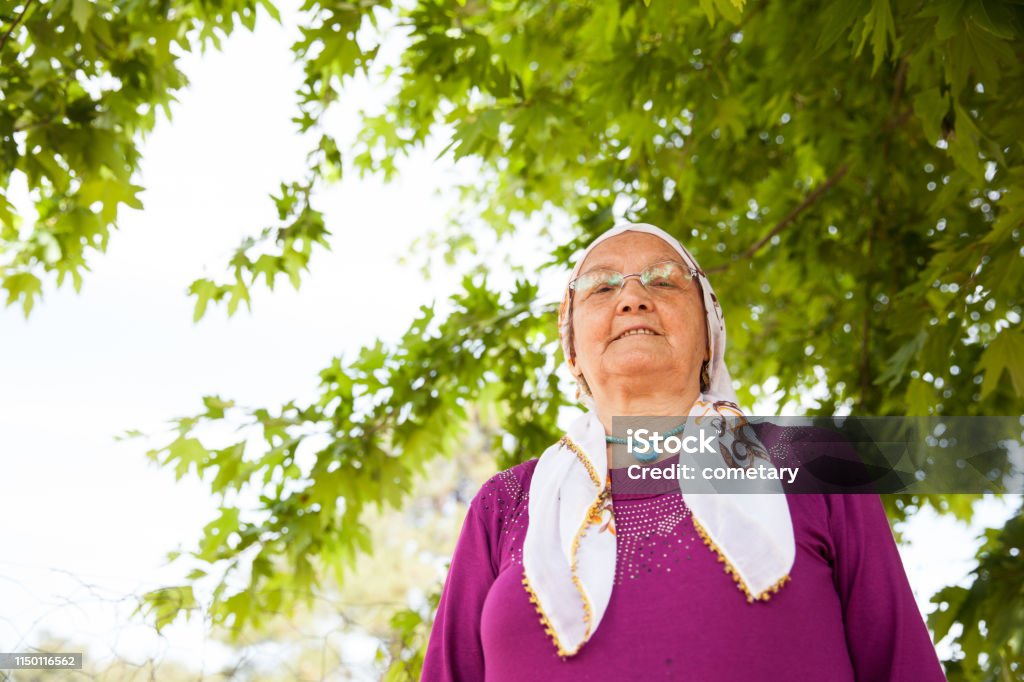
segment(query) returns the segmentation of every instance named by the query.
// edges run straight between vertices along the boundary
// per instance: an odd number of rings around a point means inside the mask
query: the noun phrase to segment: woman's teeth
[[[656,335],[656,333],[650,330],[646,329],[635,329],[626,332],[618,337],[617,338],[619,339],[635,335]]]

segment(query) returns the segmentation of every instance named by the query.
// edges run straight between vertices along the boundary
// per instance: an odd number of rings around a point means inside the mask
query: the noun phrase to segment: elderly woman
[[[604,233],[578,259],[565,294],[559,321],[563,348],[588,410],[542,456],[497,474],[485,484],[470,505],[443,591],[423,666],[423,680],[740,680],[945,680],[908,582],[877,495],[770,495],[691,495],[682,491],[614,492],[626,469],[612,469],[613,415],[741,415],[724,361],[725,331],[721,309],[706,277],[692,255],[669,234],[651,225],[625,224]]]

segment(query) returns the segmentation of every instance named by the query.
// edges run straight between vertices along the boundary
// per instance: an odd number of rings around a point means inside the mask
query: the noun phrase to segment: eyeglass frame
[[[567,312],[567,321],[569,338],[568,344],[573,356],[567,359],[572,366],[575,361],[575,333],[573,321],[573,316],[575,305],[576,282],[587,273],[583,273],[568,283],[569,297],[569,304]],[[690,273],[690,281],[696,282],[698,290],[702,291],[700,284],[700,276],[707,277],[703,271],[679,260],[665,259],[647,265],[641,272],[627,275],[620,273],[623,277],[618,294],[623,290],[629,277],[641,277],[642,273],[652,267],[661,263],[674,263],[688,269]],[[645,291],[649,291],[642,278],[638,280]],[[599,270],[604,269],[612,270],[610,268],[594,268]]]
[[[704,274],[700,270],[680,261],[669,259],[664,259],[649,264],[638,273],[626,274],[616,271],[611,268],[595,268],[595,270],[608,270],[614,272],[622,276],[622,281],[619,287],[619,293],[623,290],[629,278],[636,277],[646,292],[648,285],[644,283],[642,277],[644,272],[659,264],[670,263],[680,266],[689,270],[689,281],[699,281],[699,277]],[[575,277],[568,285],[568,289],[572,292],[570,295],[570,305],[572,305],[576,288],[576,283],[583,277],[594,270],[592,270]]]

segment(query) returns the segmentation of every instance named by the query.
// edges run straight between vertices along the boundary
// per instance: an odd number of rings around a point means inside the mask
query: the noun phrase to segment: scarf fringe
[[[757,601],[766,601],[779,591],[792,578],[788,572],[772,585],[758,594],[753,594],[735,567],[724,554],[721,549],[711,538],[695,516],[691,514],[693,525],[705,544],[717,555],[719,563],[725,563],[725,572],[731,576],[736,583],[738,588],[745,594],[748,604]]]
[[[565,649],[559,639],[556,631],[542,607],[539,599],[537,596],[524,572],[522,583],[529,597],[529,601],[533,604],[540,618],[540,621],[545,633],[550,637],[556,649],[559,656],[563,658],[574,655],[582,646],[583,642],[575,649],[571,651]]]
[[[590,526],[601,524],[601,510],[610,494],[610,476],[605,486],[590,505],[582,523],[574,536],[570,554],[570,570],[573,584],[582,602],[585,631],[581,642],[575,649],[569,650],[562,645],[553,626],[543,608],[524,571],[523,584],[529,596],[530,601],[536,608],[542,626],[556,648],[559,656],[564,657],[575,655],[589,639],[592,631],[593,611],[583,585],[577,573],[577,553],[580,542],[584,534]],[[566,435],[560,440],[560,444],[574,454],[584,466],[595,486],[601,487],[596,471],[589,459],[576,443]]]
[[[597,488],[601,487],[600,480],[595,469],[588,456],[581,450],[577,444],[570,439],[568,435],[565,435],[560,439],[559,444],[571,451],[580,461],[585,468],[591,480]]]

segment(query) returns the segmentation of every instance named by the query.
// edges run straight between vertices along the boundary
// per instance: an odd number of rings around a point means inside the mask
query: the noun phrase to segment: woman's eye
[[[609,285],[600,285],[595,288],[594,293],[606,293],[611,291],[614,289]]]

